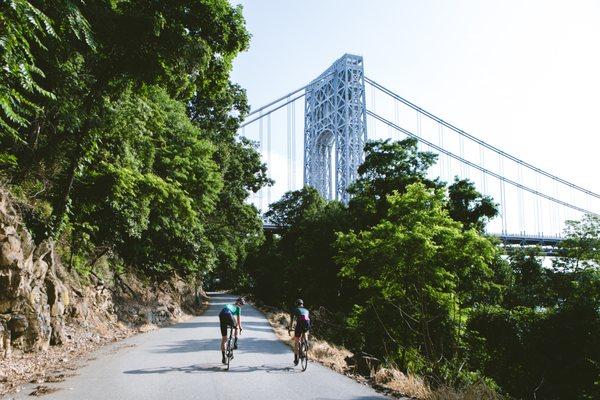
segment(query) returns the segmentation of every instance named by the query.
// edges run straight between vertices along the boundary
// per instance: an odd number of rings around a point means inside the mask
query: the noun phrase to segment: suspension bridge
[[[326,199],[336,199],[346,203],[351,199],[345,189],[356,179],[358,165],[363,161],[363,147],[367,140],[417,138],[420,151],[430,151],[438,154],[437,164],[430,170],[430,176],[451,183],[455,177],[472,181],[481,193],[492,197],[499,205],[500,215],[488,224],[488,233],[498,236],[507,244],[527,245],[536,244],[549,248],[554,247],[560,241],[566,220],[578,220],[585,214],[600,215],[600,195],[531,164],[526,161],[472,135],[416,105],[382,84],[364,75],[363,57],[345,54],[319,76],[307,84],[249,113],[240,129],[242,135],[256,142],[259,151],[268,168],[268,175],[276,184],[262,189],[250,199],[262,211],[288,191],[300,189],[304,185],[314,186]]]

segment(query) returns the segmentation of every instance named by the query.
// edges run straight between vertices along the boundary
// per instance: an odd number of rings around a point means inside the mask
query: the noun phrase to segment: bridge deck
[[[558,247],[559,243],[565,239],[563,237],[553,236],[519,234],[497,233],[490,233],[490,235],[499,238],[504,245],[536,246],[537,245],[543,248],[554,248]],[[277,233],[282,229],[278,226],[273,224],[263,224],[263,229],[267,232]]]

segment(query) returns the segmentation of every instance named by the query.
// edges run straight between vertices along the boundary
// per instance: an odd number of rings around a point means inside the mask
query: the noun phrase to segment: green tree
[[[519,307],[527,307],[531,308],[553,306],[556,302],[556,295],[553,289],[553,271],[543,267],[543,255],[538,247],[533,249],[515,250],[509,255],[509,262],[513,272],[513,280],[507,291],[507,295],[504,304],[506,308]]]
[[[465,229],[469,229],[473,228],[483,233],[487,222],[498,215],[498,206],[491,197],[482,195],[477,191],[473,182],[466,179],[461,180],[456,176],[454,183],[448,187],[449,197],[448,207],[450,215],[454,220],[463,223]]]
[[[305,219],[315,215],[322,209],[326,202],[314,187],[306,186],[300,190],[285,193],[280,200],[270,205],[270,208],[265,215],[268,221],[272,223],[282,230],[295,229]]]
[[[0,164],[11,168],[12,173],[19,170],[19,149],[26,148],[31,149],[37,147],[41,120],[49,104],[55,104],[57,100],[56,87],[52,85],[52,77],[47,73],[52,67],[48,65],[47,59],[53,56],[54,44],[68,41],[72,38],[81,43],[86,41],[93,47],[88,23],[81,13],[77,1],[59,0],[37,5],[25,0],[8,0],[0,3],[0,101],[0,144],[2,148],[0,155]],[[58,14],[60,18],[56,19],[54,14]]]
[[[232,7],[226,0],[184,0],[169,4],[144,0],[115,2],[96,0],[79,4],[79,8],[89,24],[94,47],[78,45],[74,40],[52,42],[52,52],[45,56],[47,63],[43,69],[47,76],[58,77],[55,81],[61,85],[55,92],[59,102],[66,101],[67,105],[50,103],[47,121],[54,129],[48,144],[59,150],[53,197],[54,231],[58,230],[68,210],[74,185],[78,182],[82,167],[97,144],[97,131],[108,111],[105,99],[115,99],[131,86],[136,90],[144,85],[151,84],[163,86],[169,96],[186,102],[194,95],[207,97],[229,86],[228,77],[233,57],[247,46],[249,38],[239,7]],[[44,4],[43,12],[53,21],[62,21],[61,9],[52,4]],[[211,109],[198,109],[196,113],[209,114]]]
[[[355,300],[355,283],[339,276],[340,267],[334,262],[336,233],[348,229],[349,218],[347,210],[339,201],[326,202],[313,187],[305,187],[300,190],[286,193],[282,199],[272,204],[266,215],[269,220],[277,226],[277,232],[268,235],[266,243],[246,261],[245,267],[252,278],[254,293],[260,298],[273,304],[289,307],[297,297],[303,298],[312,310],[317,332],[323,337],[341,339],[340,327],[344,325],[345,311]]]
[[[41,39],[45,36],[51,36],[55,35],[50,19],[40,10],[25,0],[11,0],[2,2],[0,6],[0,60],[1,64],[0,73],[0,127],[2,134],[1,138],[8,136],[13,140],[22,141],[17,128],[27,126],[31,116],[40,111],[39,106],[32,100],[35,94],[51,97],[50,93],[43,89],[39,82],[44,75],[43,71],[37,66],[31,48],[36,45],[43,47]]]
[[[575,270],[591,268],[600,268],[600,217],[588,214],[583,217],[581,221],[567,221],[564,234],[565,238],[559,245],[559,255],[562,257],[557,260],[561,267],[571,270]]]
[[[600,340],[595,332],[600,330],[600,275],[594,256],[595,243],[598,239],[597,224],[593,217],[587,216],[581,221],[568,223],[566,238],[559,248],[559,256],[551,260],[542,258],[538,248],[512,252],[508,261],[512,269],[512,281],[507,287],[502,307],[498,305],[476,308],[469,319],[470,361],[472,368],[479,369],[498,383],[510,396],[527,399],[539,398],[552,399],[576,398],[585,399],[597,398],[600,394],[599,372]]]
[[[262,231],[262,220],[257,209],[246,201],[250,192],[255,193],[263,187],[273,183],[267,176],[266,167],[256,149],[256,144],[245,138],[235,136],[238,128],[249,109],[245,92],[240,86],[228,82],[223,73],[210,75],[205,84],[206,90],[199,90],[188,103],[188,112],[192,120],[217,147],[213,157],[220,170],[224,185],[219,197],[217,207],[208,217],[210,221],[208,233],[217,252],[218,263],[212,276],[218,276],[222,285],[229,287],[248,286],[248,277],[241,265],[250,251],[257,248],[264,238]]]
[[[431,188],[439,188],[444,185],[438,180],[432,180],[427,177],[428,170],[436,161],[437,155],[430,152],[422,152],[418,150],[417,139],[408,138],[401,141],[380,140],[367,142],[365,146],[365,159],[358,169],[358,177],[348,190],[353,196],[350,202],[349,207],[357,222],[362,226],[372,226],[385,216],[388,208],[387,196],[396,191],[403,193],[410,184],[420,182]]]
[[[387,216],[373,227],[362,231],[339,234],[337,245],[339,250],[338,262],[342,265],[342,275],[358,280],[360,288],[367,291],[369,297],[365,305],[357,308],[354,318],[369,321],[376,321],[379,328],[365,334],[366,348],[400,363],[405,368],[419,369],[424,367],[424,362],[433,363],[441,357],[451,358],[456,350],[461,346],[464,323],[467,316],[463,303],[468,293],[460,291],[461,281],[472,279],[474,285],[483,283],[494,274],[490,267],[497,251],[493,243],[473,230],[463,230],[461,224],[451,219],[445,207],[446,200],[442,189],[428,189],[423,183],[415,183],[407,187],[406,194],[395,193],[387,197],[389,207]]]
[[[225,142],[221,141],[217,142],[217,150],[214,158],[220,169],[224,186],[219,195],[216,207],[208,216],[209,223],[207,232],[216,249],[217,267],[215,274],[219,276],[222,282],[227,284],[231,287],[247,286],[248,278],[242,266],[249,252],[257,248],[264,241],[263,228],[263,222],[257,209],[246,201],[250,192],[257,192],[261,187],[271,184],[266,173],[266,168],[253,144],[244,138]]]
[[[600,275],[596,269],[574,272],[557,272],[553,279],[568,283],[560,299],[551,307],[533,306],[513,306],[510,310],[499,307],[484,307],[476,309],[469,320],[470,342],[470,364],[492,378],[512,397],[527,399],[543,398],[548,399],[596,399],[600,394],[600,383],[598,379],[600,372],[600,339],[597,333],[600,329]],[[523,298],[530,303],[532,296]]]
[[[26,74],[2,80],[13,93],[25,93],[27,102],[22,124],[11,123],[16,133],[0,135],[4,158],[13,167],[9,176],[19,196],[36,205],[26,218],[38,237],[63,233],[74,254],[93,259],[108,252],[148,272],[166,273],[222,268],[223,273],[236,268],[249,250],[262,240],[261,221],[255,208],[247,203],[248,191],[256,191],[270,181],[253,143],[236,137],[237,127],[248,110],[244,89],[228,81],[234,57],[250,43],[240,7],[231,6],[226,0],[185,0],[163,3],[144,0],[108,1],[54,0],[50,2],[15,1],[2,3],[0,34],[9,51],[2,54],[6,72]],[[34,80],[27,91],[19,86],[31,76]],[[26,64],[27,70],[17,70],[18,64]]]
[[[188,119],[184,105],[170,98],[162,88],[148,87],[139,92],[126,91],[117,102],[111,102],[112,113],[108,114],[95,134],[102,145],[95,146],[82,173],[82,183],[76,187],[73,220],[76,235],[85,235],[99,246],[113,248],[128,263],[152,272],[163,273],[175,270],[184,274],[196,271],[200,267],[210,270],[215,258],[213,246],[207,236],[207,216],[214,210],[223,184],[216,164],[213,160],[214,147]]]

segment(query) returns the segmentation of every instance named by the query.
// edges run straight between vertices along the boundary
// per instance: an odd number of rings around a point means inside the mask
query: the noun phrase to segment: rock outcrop
[[[167,325],[197,311],[206,297],[199,282],[192,282],[176,277],[163,281],[153,280],[148,277],[138,277],[133,273],[116,272],[111,266],[112,259],[105,257],[101,266],[96,265],[83,275],[64,269],[51,240],[36,243],[27,229],[8,191],[0,185],[0,362],[13,352],[33,352],[47,349],[52,345],[68,344],[72,347],[79,341],[103,342],[126,336],[132,332]]]
[[[8,193],[0,189],[0,338],[0,354],[7,355],[14,349],[26,351],[46,349],[50,345],[63,343],[65,336],[64,329],[66,309],[69,305],[69,292],[57,274],[60,267],[52,242],[44,241],[36,245],[16,211]]]
[[[139,332],[143,332],[181,320],[201,311],[207,298],[200,283],[176,277],[164,281],[145,276],[137,276],[133,267],[127,272],[115,267],[114,254],[92,259],[86,271],[82,273],[62,267],[58,254],[64,254],[64,249],[60,248],[56,252],[54,243],[48,240],[36,244],[27,229],[9,192],[0,185],[0,396],[16,391],[20,385],[32,381],[44,381],[48,370],[61,370],[100,346]]]

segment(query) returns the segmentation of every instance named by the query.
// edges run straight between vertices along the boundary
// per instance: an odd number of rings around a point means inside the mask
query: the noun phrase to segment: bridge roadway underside
[[[538,235],[514,234],[500,234],[494,233],[490,235],[499,239],[509,254],[511,250],[522,247],[532,247],[536,246],[540,248],[543,254],[547,256],[551,256],[556,255],[559,243],[565,239],[561,237],[549,237]],[[263,224],[264,231],[270,233],[277,233],[281,232],[281,227],[273,224]]]

